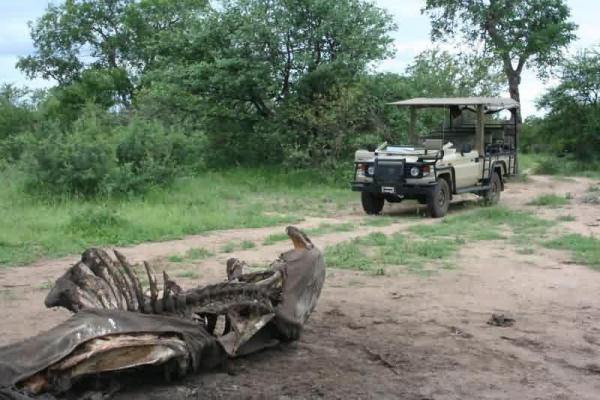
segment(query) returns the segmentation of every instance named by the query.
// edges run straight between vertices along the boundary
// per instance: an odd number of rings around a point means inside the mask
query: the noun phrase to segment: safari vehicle
[[[499,201],[506,177],[517,173],[517,132],[516,115],[520,103],[508,98],[475,97],[470,98],[418,98],[390,103],[397,106],[409,107],[410,122],[408,130],[409,144],[401,145],[383,144],[373,151],[357,150],[355,156],[355,171],[352,189],[361,192],[362,207],[367,214],[379,214],[386,201],[394,203],[407,199],[415,199],[426,206],[431,217],[444,217],[454,194],[473,193],[483,197],[486,203],[493,204]],[[442,108],[448,110],[449,118],[436,130],[416,137],[417,111],[424,108]],[[494,114],[505,110],[512,114],[509,120],[494,118]]]

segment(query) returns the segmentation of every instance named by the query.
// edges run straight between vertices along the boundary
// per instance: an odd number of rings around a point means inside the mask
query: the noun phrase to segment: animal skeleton
[[[263,272],[245,273],[246,263],[234,258],[227,261],[227,282],[184,290],[163,271],[161,290],[156,275],[151,265],[144,261],[149,287],[145,292],[132,266],[122,254],[115,250],[116,261],[101,249],[87,249],[79,261],[57,280],[45,301],[47,307],[61,306],[75,313],[71,318],[46,332],[0,349],[0,398],[20,398],[22,392],[35,395],[46,392],[60,393],[69,390],[73,382],[83,377],[158,365],[169,375],[180,375],[217,365],[226,357],[235,357],[254,352],[279,343],[298,339],[303,326],[316,306],[325,278],[325,267],[321,253],[304,233],[295,227],[287,227],[286,231],[295,248],[284,253]]]

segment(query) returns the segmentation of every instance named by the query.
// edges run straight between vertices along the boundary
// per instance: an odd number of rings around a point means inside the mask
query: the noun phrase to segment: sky
[[[54,83],[40,79],[28,80],[26,76],[15,68],[15,64],[20,56],[26,56],[34,51],[33,44],[29,36],[28,21],[34,21],[43,14],[48,4],[48,0],[0,0],[0,84],[7,83],[35,88],[49,87]],[[434,46],[429,39],[430,26],[428,17],[420,13],[425,0],[374,0],[377,5],[388,10],[395,19],[399,29],[393,33],[396,57],[381,62],[375,68],[380,71],[402,73],[416,55],[422,51]],[[579,26],[577,34],[579,38],[568,49],[572,54],[578,50],[600,44],[600,25],[597,20],[600,15],[600,0],[566,0],[572,11],[572,20]],[[535,107],[535,101],[553,82],[544,82],[537,78],[533,71],[525,70],[523,76],[520,90],[523,115],[527,117],[538,112]]]

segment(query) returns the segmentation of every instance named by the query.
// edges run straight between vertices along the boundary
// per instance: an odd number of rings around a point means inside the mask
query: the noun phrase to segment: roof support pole
[[[476,111],[477,118],[476,125],[475,150],[477,150],[480,156],[484,156],[484,129],[485,131],[484,124],[485,123],[484,106],[482,105],[478,105]]]
[[[409,125],[408,138],[409,144],[416,144],[417,140],[416,133],[416,107],[410,105],[409,110],[410,120]]]

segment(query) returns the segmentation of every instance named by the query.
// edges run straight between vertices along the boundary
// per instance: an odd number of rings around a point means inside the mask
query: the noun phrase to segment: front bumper
[[[416,185],[408,184],[387,184],[383,185],[373,182],[366,182],[354,181],[352,184],[352,191],[367,192],[381,194],[393,194],[401,196],[409,197],[425,195],[429,194],[436,184],[435,182]],[[381,187],[389,188],[393,187],[395,193],[391,193],[388,191],[384,192]]]

